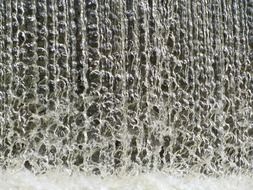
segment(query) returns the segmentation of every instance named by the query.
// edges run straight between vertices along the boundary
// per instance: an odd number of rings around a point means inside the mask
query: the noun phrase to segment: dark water
[[[221,174],[229,172],[252,171],[253,161],[253,37],[253,0],[247,0],[76,0],[0,0],[0,158],[0,167],[5,168],[17,168],[24,167],[35,172],[42,172],[53,168],[64,167],[87,173],[104,174],[139,172],[170,169],[199,172],[207,174]]]

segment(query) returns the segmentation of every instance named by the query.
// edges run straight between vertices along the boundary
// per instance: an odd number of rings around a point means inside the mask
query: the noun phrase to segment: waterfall
[[[233,173],[245,173],[253,171],[253,6],[253,1],[245,0],[91,0],[0,0],[0,159],[0,168],[17,170],[24,167],[36,174],[40,174],[61,168],[84,173],[88,175],[132,175],[151,172],[184,173],[197,173],[216,176]]]

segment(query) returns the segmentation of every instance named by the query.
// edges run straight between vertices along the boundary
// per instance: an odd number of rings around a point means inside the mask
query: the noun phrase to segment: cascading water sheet
[[[28,170],[33,173],[41,175],[56,170],[75,172],[80,172],[86,175],[110,176],[143,175],[150,172],[163,172],[169,174],[197,174],[211,176],[235,175],[242,174],[251,177],[253,169],[253,6],[253,0],[69,0],[0,0],[0,166],[3,170],[10,171]]]

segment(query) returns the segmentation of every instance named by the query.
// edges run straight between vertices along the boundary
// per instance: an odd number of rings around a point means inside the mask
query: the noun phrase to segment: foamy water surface
[[[171,176],[159,173],[143,174],[134,176],[114,177],[107,177],[103,178],[95,176],[85,176],[81,174],[75,174],[69,175],[66,171],[66,173],[53,172],[42,175],[36,176],[26,171],[14,172],[1,172],[0,177],[0,189],[3,190],[253,190],[253,179],[248,176],[229,176],[217,178],[212,177],[194,176],[179,177]]]

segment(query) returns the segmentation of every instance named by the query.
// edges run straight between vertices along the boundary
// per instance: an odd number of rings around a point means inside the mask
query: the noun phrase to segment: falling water
[[[178,173],[182,174],[197,173],[209,176],[220,176],[230,174],[251,174],[253,169],[253,0],[66,0],[0,0],[0,159],[0,168],[15,171],[26,169],[37,175],[60,169],[72,172],[80,172],[86,175],[115,176],[146,174],[152,172],[162,172],[172,175]]]

